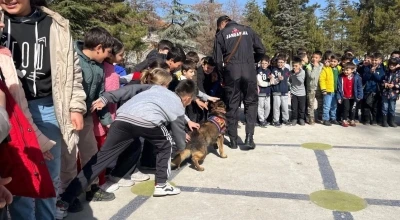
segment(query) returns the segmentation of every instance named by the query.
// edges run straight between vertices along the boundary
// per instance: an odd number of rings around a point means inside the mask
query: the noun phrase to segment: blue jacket
[[[371,72],[371,66],[364,66],[359,69],[359,74],[361,75],[362,79],[362,83],[364,87],[364,92],[365,94],[372,93],[378,93],[379,91],[379,86],[381,83],[385,74],[385,70],[383,65],[381,65],[375,70],[375,74]]]
[[[272,90],[271,89],[270,80],[269,76],[271,75],[271,71],[267,68],[267,69],[258,68],[257,70],[258,74],[257,78],[258,82],[259,85],[258,85],[260,89],[259,96],[268,96],[270,95]],[[268,86],[263,86],[262,84],[266,84]]]
[[[289,85],[288,81],[290,74],[290,72],[288,68],[279,69],[275,67],[275,68],[272,69],[272,73],[275,77],[275,81],[276,80],[280,81],[278,83],[278,84],[272,86],[272,93],[280,93],[283,95],[287,95],[287,94],[289,91]],[[278,80],[278,78],[279,74],[285,78],[281,81]]]
[[[354,79],[353,90],[353,96],[356,97],[354,98],[359,100],[363,99],[363,89],[361,77],[357,74],[355,74],[353,75]],[[336,94],[337,100],[342,100],[344,99],[343,84],[343,77],[347,77],[344,75],[340,75],[337,82],[338,86],[338,88]]]

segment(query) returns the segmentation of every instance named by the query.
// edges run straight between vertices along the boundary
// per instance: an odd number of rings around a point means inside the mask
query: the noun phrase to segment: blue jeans
[[[50,139],[56,142],[56,144],[50,151],[54,158],[52,161],[46,161],[46,164],[53,182],[56,193],[57,193],[60,180],[59,180],[61,161],[61,147],[62,135],[55,115],[52,97],[50,97],[29,101],[28,104],[34,122],[42,133]],[[11,205],[10,206],[10,212],[12,219],[21,220],[19,219],[28,220],[55,220],[56,204],[56,197],[45,199],[36,199],[25,197],[15,196]]]
[[[323,120],[325,121],[332,120],[336,120],[337,102],[336,97],[334,93],[332,93],[324,95],[323,100]]]
[[[389,114],[393,116],[395,116],[396,103],[396,99],[391,99],[385,96],[383,96],[382,99],[382,113],[383,115],[387,115]]]

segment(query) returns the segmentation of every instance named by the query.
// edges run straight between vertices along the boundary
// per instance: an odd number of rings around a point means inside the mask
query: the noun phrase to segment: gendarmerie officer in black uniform
[[[224,85],[225,99],[225,103],[227,106],[227,132],[230,139],[231,148],[237,149],[238,110],[240,103],[240,95],[243,94],[245,108],[246,126],[246,133],[245,146],[250,149],[254,149],[255,145],[253,138],[257,115],[258,98],[257,89],[257,73],[254,64],[259,61],[266,51],[260,39],[251,28],[237,23],[225,15],[217,19],[217,31],[214,48],[214,59],[217,63],[219,73],[222,79]]]

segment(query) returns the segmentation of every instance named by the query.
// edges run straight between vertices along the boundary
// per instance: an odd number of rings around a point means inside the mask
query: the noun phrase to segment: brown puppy
[[[192,161],[194,165],[198,171],[204,171],[204,167],[200,166],[199,162],[203,161],[208,153],[208,147],[217,144],[221,158],[227,158],[227,156],[224,152],[223,146],[224,138],[224,133],[226,126],[226,109],[225,105],[222,101],[218,101],[214,103],[211,103],[211,111],[209,117],[207,121],[202,123],[199,129],[194,131],[190,134],[191,140],[187,145],[185,149],[181,152],[173,159],[171,163],[172,167],[176,167],[179,168],[181,163],[186,159],[192,156]]]

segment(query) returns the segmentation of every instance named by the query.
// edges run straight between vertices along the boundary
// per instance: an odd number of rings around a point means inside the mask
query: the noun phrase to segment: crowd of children
[[[298,53],[292,60],[292,69],[285,67],[287,56],[278,53],[271,59],[266,54],[258,65],[259,105],[258,116],[260,127],[267,127],[270,121],[275,127],[281,127],[281,123],[290,126],[309,124],[313,125],[317,122],[327,126],[334,124],[346,127],[355,126],[357,121],[361,122],[365,125],[375,125],[379,123],[384,127],[397,127],[395,120],[395,109],[400,89],[400,51],[394,51],[385,64],[384,57],[381,53],[366,54],[364,61],[355,65],[353,52],[349,49],[342,55],[327,50],[324,54],[320,51],[316,51],[311,54],[311,62],[308,62],[308,55],[305,50],[299,49]],[[291,98],[291,119],[289,119],[289,94]],[[272,105],[273,115],[272,120],[268,119]],[[361,116],[358,114],[361,109]]]

